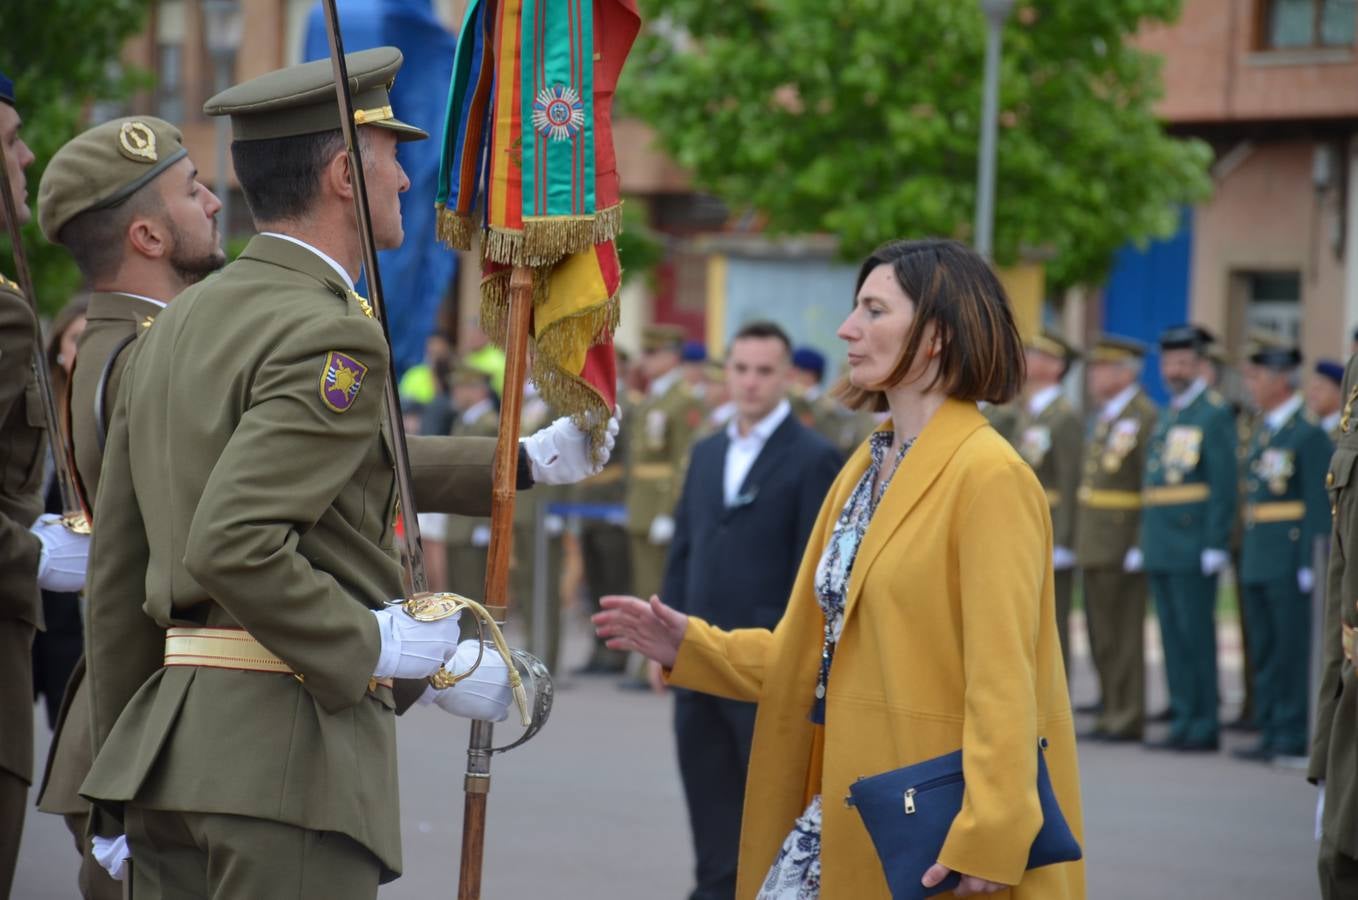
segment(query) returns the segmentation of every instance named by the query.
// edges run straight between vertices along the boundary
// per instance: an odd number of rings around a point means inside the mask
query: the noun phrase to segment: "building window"
[[[183,48],[181,43],[159,43],[157,47],[157,65],[156,116],[171,122],[183,122]]]
[[[1249,273],[1245,275],[1247,287],[1247,303],[1246,318],[1247,334],[1268,333],[1295,344],[1300,341],[1301,319],[1301,277],[1299,272],[1293,271]]]
[[[1264,49],[1287,50],[1321,48],[1352,47],[1355,40],[1355,27],[1358,22],[1358,0],[1264,0],[1262,7],[1261,42]]]

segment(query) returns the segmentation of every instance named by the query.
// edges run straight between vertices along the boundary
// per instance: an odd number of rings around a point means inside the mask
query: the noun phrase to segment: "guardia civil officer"
[[[1137,341],[1105,334],[1089,353],[1087,369],[1090,394],[1099,405],[1096,422],[1085,450],[1085,467],[1079,492],[1079,525],[1075,550],[1082,577],[1091,652],[1100,683],[1103,708],[1095,726],[1084,738],[1132,741],[1141,739],[1144,725],[1144,625],[1147,588],[1138,545],[1141,510],[1141,489],[1149,442],[1156,420],[1156,409],[1138,385],[1146,349]]]
[[[1171,726],[1167,737],[1149,746],[1182,751],[1215,751],[1219,745],[1215,610],[1218,575],[1230,561],[1229,546],[1236,505],[1236,448],[1234,416],[1225,401],[1201,377],[1203,361],[1214,336],[1198,325],[1180,325],[1165,330],[1160,337],[1161,376],[1172,398],[1161,412],[1151,439],[1144,479],[1141,547],[1159,622],[1170,696]]]
[[[39,189],[39,223],[46,237],[71,253],[91,293],[86,329],[81,335],[70,395],[70,436],[78,486],[92,520],[109,419],[132,342],[147,329],[172,297],[225,264],[216,218],[222,204],[201,182],[176,126],[151,116],[115,119],[84,132],[64,145],[47,165]],[[83,659],[74,671],[54,734],[38,805],[41,811],[63,815],[83,857],[78,879],[83,897],[119,900],[123,890],[93,858],[87,835],[89,805],[77,792],[92,763],[88,688]]]
[[[1284,344],[1261,344],[1251,353],[1245,373],[1246,385],[1260,414],[1251,442],[1247,464],[1240,594],[1249,616],[1255,679],[1256,717],[1261,737],[1255,746],[1234,751],[1238,758],[1266,761],[1276,756],[1303,756],[1308,746],[1309,651],[1311,640],[1311,593],[1315,584],[1313,561],[1317,539],[1329,535],[1331,520],[1325,481],[1332,447],[1326,434],[1304,409],[1297,374],[1303,358],[1296,347]]]
[[[1358,416],[1358,356],[1348,362],[1342,384],[1342,404],[1336,444],[1326,477],[1333,513],[1333,526],[1321,637],[1322,665],[1308,777],[1321,785],[1320,810],[1321,837],[1318,864],[1322,900],[1345,900],[1358,895],[1358,681],[1354,680],[1358,654],[1358,560],[1352,550],[1358,537]]]
[[[47,451],[45,406],[33,362],[39,326],[19,286],[0,272],[0,898],[9,896],[23,827],[33,766],[33,684],[31,650],[35,630],[42,627],[40,589],[68,592],[80,590],[84,582],[87,538],[72,533],[53,516],[43,516],[42,480]],[[20,135],[21,122],[13,81],[0,72],[0,140],[4,145],[7,170],[0,175],[8,180],[21,225],[30,219],[25,171],[35,158]],[[0,205],[0,226],[6,223],[5,209]]]
[[[135,343],[115,404],[97,498],[98,522],[92,555],[87,658],[96,756],[80,793],[95,803],[96,856],[117,878],[130,851],[139,897],[273,897],[284,887],[302,897],[367,898],[401,870],[393,713],[418,699],[482,719],[502,719],[509,703],[505,671],[493,655],[461,686],[435,693],[424,679],[444,666],[463,670],[477,651],[474,641],[459,648],[456,617],[424,623],[384,604],[403,593],[394,539],[397,497],[390,437],[381,409],[389,360],[386,340],[366,300],[352,289],[363,257],[329,60],[268,73],[211,98],[204,111],[232,117],[234,167],[260,233],[219,276],[185,290]],[[410,185],[396,159],[396,143],[426,135],[395,117],[388,92],[402,61],[398,50],[379,48],[348,56],[376,245],[391,248],[402,240],[398,195]],[[492,440],[426,437],[410,439],[413,487],[420,507],[433,511],[484,514],[489,511]],[[561,421],[525,441],[519,484],[576,479],[596,469],[584,433]]]

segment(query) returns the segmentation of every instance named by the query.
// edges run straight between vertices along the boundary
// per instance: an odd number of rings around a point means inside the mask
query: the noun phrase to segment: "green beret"
[[[38,216],[40,228],[49,241],[58,242],[61,228],[78,214],[117,206],[187,154],[180,131],[173,125],[157,118],[142,116],[116,119],[97,126],[75,137],[58,150],[43,173],[38,191]]]
[[[325,59],[292,66],[262,75],[227,89],[209,99],[203,106],[208,116],[230,116],[234,139],[243,141],[272,139],[299,136],[340,129],[341,123],[331,60]],[[388,93],[404,60],[400,50],[388,46],[345,54],[356,124],[386,128],[395,132],[399,141],[427,139],[427,132],[396,119]]]

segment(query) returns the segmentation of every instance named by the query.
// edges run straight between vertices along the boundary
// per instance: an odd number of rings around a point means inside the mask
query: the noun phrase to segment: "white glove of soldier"
[[[419,703],[426,704],[433,703],[451,714],[471,719],[495,722],[503,721],[507,717],[512,701],[512,691],[509,684],[507,665],[492,643],[486,642],[480,665],[466,678],[449,688],[442,690],[429,687],[420,698]],[[453,657],[444,667],[452,674],[466,672],[475,663],[478,651],[475,639],[460,643]]]
[[[546,484],[571,484],[598,473],[609,460],[619,428],[619,421],[616,414],[608,420],[603,444],[592,458],[588,435],[577,427],[570,419],[563,417],[521,441],[529,458],[534,482]]]
[[[1223,570],[1229,561],[1229,553],[1223,550],[1207,548],[1202,551],[1200,559],[1201,571],[1204,576],[1210,576],[1218,573]]]
[[[648,537],[649,543],[658,546],[668,544],[673,537],[675,530],[675,522],[671,516],[663,515],[654,518],[649,528]]]
[[[1123,566],[1124,572],[1131,573],[1138,573],[1142,571],[1144,561],[1142,552],[1139,547],[1133,546],[1127,552],[1124,558]]]
[[[561,535],[565,528],[565,520],[559,515],[549,514],[544,516],[543,523],[546,534],[551,537],[557,537]]]
[[[474,526],[470,537],[471,545],[477,548],[483,548],[488,547],[491,539],[491,529],[489,525],[483,524],[479,524]]]
[[[412,617],[399,608],[371,610],[377,620],[381,639],[381,652],[373,675],[378,678],[424,678],[438,670],[456,651],[460,634],[459,627],[460,612],[435,622],[422,622]]]
[[[84,587],[90,535],[73,533],[61,523],[62,516],[48,513],[39,517],[30,530],[41,542],[41,552],[37,576],[39,587],[45,590],[59,592],[76,592]]]
[[[108,838],[97,836],[92,837],[92,854],[113,880],[123,882],[126,877],[126,865],[130,857],[130,852],[125,835],[119,835],[115,838]]]
[[[1299,589],[1302,593],[1307,594],[1311,593],[1315,585],[1314,573],[1312,569],[1308,567],[1297,570],[1297,581]]]
[[[1060,571],[1070,569],[1074,567],[1076,563],[1076,558],[1074,553],[1068,548],[1060,546],[1055,546],[1053,552],[1053,570]]]
[[[1318,783],[1319,790],[1315,815],[1315,828],[1314,837],[1317,842],[1322,841],[1323,829],[1322,825],[1325,802],[1325,782],[1322,778]]]

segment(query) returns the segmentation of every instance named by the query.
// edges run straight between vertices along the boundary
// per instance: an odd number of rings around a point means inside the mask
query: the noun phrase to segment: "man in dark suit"
[[[675,517],[675,532],[668,557],[661,596],[666,603],[722,628],[773,628],[782,617],[804,549],[823,500],[842,463],[838,452],[824,439],[800,423],[789,405],[791,346],[785,333],[773,323],[757,322],[744,326],[732,340],[726,363],[727,381],[737,412],[726,428],[695,444]],[[734,897],[741,812],[756,706],[681,690],[675,701],[675,731],[696,856],[696,886],[689,900],[730,900]]]

